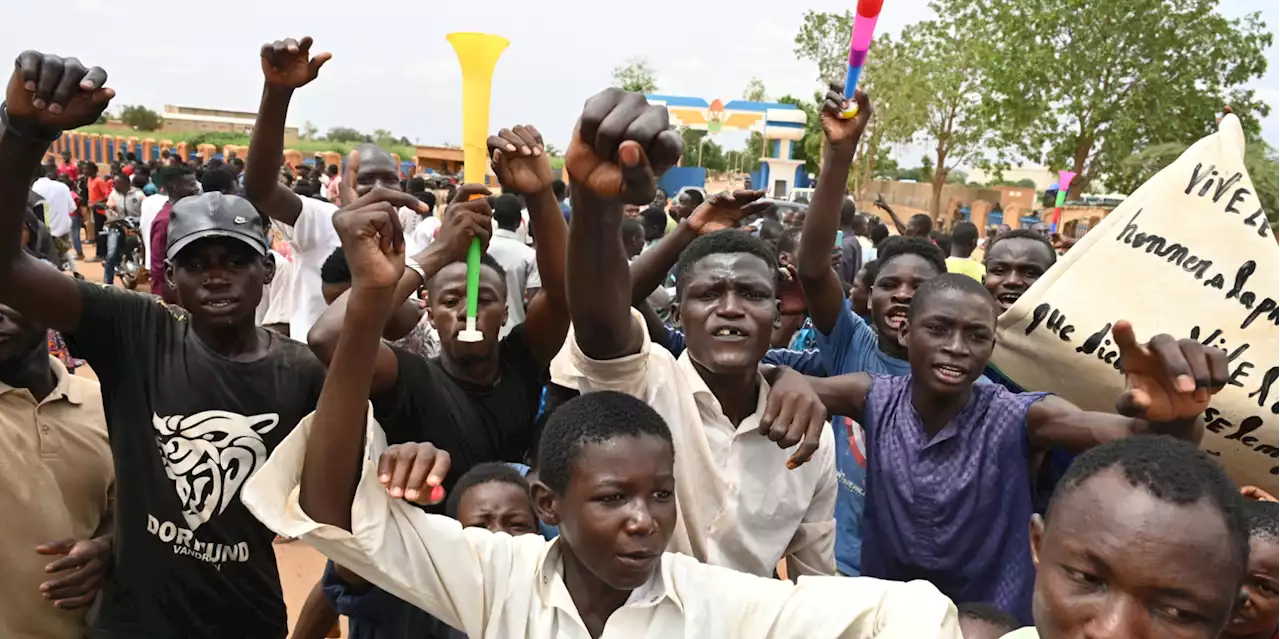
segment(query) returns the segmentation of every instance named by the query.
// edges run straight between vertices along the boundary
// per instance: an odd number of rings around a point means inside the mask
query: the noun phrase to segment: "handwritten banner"
[[[1280,314],[1276,298],[1280,283],[1280,250],[1243,163],[1244,136],[1237,116],[1227,115],[1216,132],[1200,140],[1131,195],[1050,269],[999,320],[995,365],[1028,390],[1052,391],[1088,410],[1114,411],[1114,401],[1126,386],[1110,330],[1117,319],[1131,320],[1141,341],[1162,332],[1226,350],[1231,380],[1201,417],[1205,431],[1202,449],[1218,457],[1238,483],[1277,488],[1278,441]]]

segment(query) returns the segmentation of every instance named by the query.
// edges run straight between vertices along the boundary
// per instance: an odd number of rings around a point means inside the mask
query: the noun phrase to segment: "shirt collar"
[[[725,417],[722,405],[709,388],[692,362],[687,347],[678,359],[677,363],[686,379],[688,386],[692,392],[696,403],[703,407],[713,410],[721,416]],[[763,415],[766,405],[770,386],[763,376],[757,372],[759,387],[756,408],[752,415]],[[739,424],[740,429],[748,425],[748,419]],[[755,429],[754,425],[748,428]]]
[[[562,609],[567,613],[580,620],[582,620],[564,582],[563,573],[562,537],[558,537],[552,541],[536,575],[538,591],[542,600],[550,606]],[[683,605],[675,593],[666,585],[671,578],[670,571],[671,562],[669,555],[664,555],[660,561],[659,567],[644,584],[634,590],[622,607],[642,607],[655,606],[665,599],[669,599],[683,611]]]
[[[496,237],[511,239],[518,239],[518,236],[516,232],[500,228],[494,231],[493,236]]]
[[[55,376],[55,387],[45,399],[39,403],[43,404],[63,399],[74,405],[79,405],[84,401],[78,388],[71,384],[70,374],[63,363],[55,357],[49,356],[50,366]],[[27,389],[18,389],[0,381],[0,396],[11,391]]]

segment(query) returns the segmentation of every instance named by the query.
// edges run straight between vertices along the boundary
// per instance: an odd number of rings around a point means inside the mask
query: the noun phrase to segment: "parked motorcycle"
[[[124,287],[131,290],[136,289],[140,271],[143,267],[144,254],[140,234],[140,222],[139,218],[126,217],[108,222],[106,232],[119,234],[118,244],[120,257],[116,273]]]

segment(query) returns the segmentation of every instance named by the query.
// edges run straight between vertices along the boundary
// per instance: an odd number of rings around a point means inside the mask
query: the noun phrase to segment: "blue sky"
[[[289,36],[313,35],[318,48],[335,53],[318,80],[295,95],[290,123],[312,122],[323,131],[337,125],[369,131],[380,127],[424,144],[459,143],[461,126],[460,70],[444,35],[454,31],[484,31],[507,36],[513,43],[499,61],[494,80],[491,128],[531,122],[559,147],[565,147],[584,99],[609,84],[613,68],[631,56],[647,56],[656,69],[663,93],[736,98],[752,77],[762,78],[770,96],[812,93],[816,71],[811,63],[794,58],[793,41],[805,9],[840,11],[853,7],[853,0],[810,0],[802,4],[757,0],[722,3],[650,0],[625,15],[599,0],[502,0],[443,3],[368,0],[356,4],[331,0],[285,3],[226,0],[215,3],[160,3],[144,9],[124,9],[119,2],[88,0],[38,3],[0,0],[12,15],[31,15],[31,20],[0,22],[0,38],[14,55],[25,47],[75,56],[106,68],[118,93],[117,104],[141,104],[159,110],[165,103],[255,111],[262,87],[257,52],[263,41]],[[1280,64],[1273,44],[1267,76],[1253,83],[1274,108],[1264,125],[1265,139],[1280,147]],[[907,24],[930,16],[926,0],[888,0],[879,23],[879,31],[897,33]],[[1261,9],[1273,34],[1280,23],[1280,7],[1275,0],[1223,0],[1222,11],[1231,17]],[[905,162],[916,163],[920,152],[899,150]],[[729,149],[742,144],[727,134],[721,141]]]

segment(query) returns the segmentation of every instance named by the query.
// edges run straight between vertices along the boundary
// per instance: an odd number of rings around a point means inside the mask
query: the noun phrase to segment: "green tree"
[[[1052,169],[1070,169],[1080,175],[1071,184],[1069,199],[1079,197],[1095,180],[1104,179],[1109,188],[1127,193],[1141,183],[1141,171],[1124,164],[1124,160],[1152,144],[1166,142],[1190,143],[1213,130],[1213,115],[1229,103],[1252,137],[1259,131],[1259,121],[1270,109],[1242,84],[1265,73],[1272,37],[1258,12],[1230,20],[1218,11],[1219,0],[1075,0],[1068,4],[1038,0],[937,0],[930,5],[936,13],[971,33],[981,46],[986,76],[981,98],[992,123],[1021,155],[1042,162]]]
[[[743,100],[754,102],[767,102],[767,95],[763,81],[754,76],[748,83],[743,92],[742,97]]]
[[[790,95],[784,95],[777,100],[781,103],[794,105],[806,114],[805,136],[800,140],[793,142],[793,159],[805,161],[805,172],[816,174],[819,170],[819,163],[824,138],[818,116],[818,94],[811,100],[806,101]]]
[[[920,106],[921,97],[918,90],[905,77],[906,68],[913,58],[913,53],[905,49],[905,45],[894,41],[889,35],[882,35],[875,40],[872,49],[876,54],[869,57],[859,85],[870,97],[876,112],[863,136],[860,150],[851,169],[849,188],[852,193],[863,193],[863,186],[875,178],[877,170],[893,179],[892,172],[877,168],[888,155],[888,145],[909,142],[922,127],[924,111]],[[895,161],[893,171],[897,170]]]
[[[805,13],[801,27],[794,40],[796,56],[816,63],[818,67],[817,80],[825,86],[827,82],[843,79],[847,65],[851,31],[854,15],[849,9],[842,13],[817,12],[810,10]]]
[[[628,91],[646,93],[653,93],[657,91],[656,74],[646,57],[635,57],[626,61],[622,66],[616,67],[613,71],[613,85]]]
[[[317,127],[312,122],[308,120],[303,125],[300,130],[299,135],[300,139],[312,140],[316,139],[318,131]]]
[[[123,107],[121,112],[120,119],[123,123],[139,131],[154,131],[160,129],[164,121],[159,114],[141,105],[129,105]]]
[[[334,142],[361,143],[368,141],[369,137],[355,129],[347,127],[334,127],[329,130],[325,137],[326,140]]]

